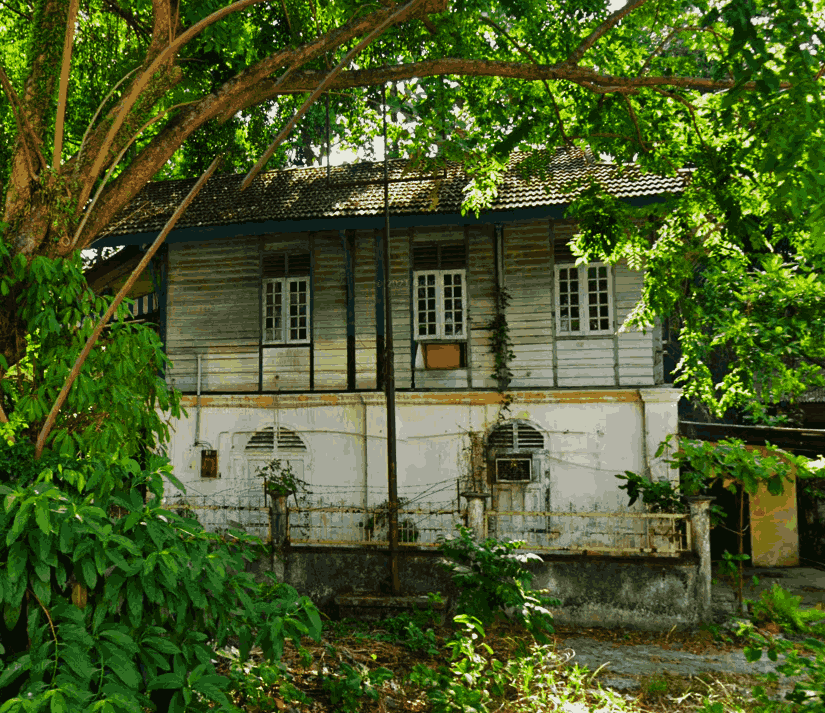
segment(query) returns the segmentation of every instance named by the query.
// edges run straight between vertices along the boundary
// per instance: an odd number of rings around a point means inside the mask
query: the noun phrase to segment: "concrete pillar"
[[[710,521],[710,506],[714,497],[701,496],[685,496],[690,508],[690,522],[693,552],[698,556],[700,564],[697,583],[698,613],[701,621],[709,621],[712,613],[711,590],[711,580]]]
[[[288,518],[287,495],[271,496],[269,509],[270,519],[270,533],[272,549],[272,570],[279,582],[285,581],[285,547],[287,543],[288,527],[287,529]]]
[[[468,504],[468,525],[475,535],[476,540],[483,541],[486,535],[486,519],[485,515],[486,505],[485,499],[492,497],[490,494],[474,492],[462,492],[461,496],[467,500]]]
[[[650,388],[640,388],[639,393],[643,402],[643,411],[644,437],[643,446],[645,471],[651,481],[670,480],[677,486],[679,477],[678,470],[669,468],[665,461],[670,458],[675,448],[675,443],[658,458],[654,457],[660,445],[669,434],[678,434],[678,402],[681,396],[681,389],[669,386]]]

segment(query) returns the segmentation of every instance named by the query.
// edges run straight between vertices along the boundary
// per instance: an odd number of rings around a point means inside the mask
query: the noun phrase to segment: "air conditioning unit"
[[[531,482],[532,457],[500,457],[496,459],[496,481],[504,483],[511,482]]]

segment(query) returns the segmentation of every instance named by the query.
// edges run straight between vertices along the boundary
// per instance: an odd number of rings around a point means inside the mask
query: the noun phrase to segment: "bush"
[[[7,445],[0,442],[0,601],[0,696],[2,713],[50,711],[129,711],[135,713],[153,705],[160,711],[207,711],[212,703],[228,710],[227,677],[217,675],[213,662],[215,648],[237,636],[243,660],[253,645],[259,646],[268,660],[277,661],[282,655],[285,638],[320,637],[321,617],[311,601],[288,586],[274,582],[264,588],[242,570],[261,542],[238,532],[224,537],[205,532],[196,520],[186,519],[161,507],[162,475],[174,480],[167,460],[151,455],[145,471],[131,458],[112,462],[48,454],[35,462],[30,444]],[[140,489],[144,487],[150,496],[145,503]]]
[[[523,566],[529,560],[542,560],[536,554],[516,552],[524,543],[519,541],[501,542],[489,538],[482,543],[475,542],[470,528],[458,527],[458,537],[440,540],[439,549],[449,559],[442,561],[442,566],[452,572],[453,580],[459,588],[458,611],[476,618],[483,624],[489,624],[501,611],[520,622],[537,640],[547,640],[545,635],[553,632],[552,616],[546,607],[561,605],[559,600],[542,596],[536,596],[528,589],[534,575]]]
[[[756,623],[774,622],[790,633],[799,634],[810,633],[811,629],[809,623],[825,619],[825,612],[800,609],[801,596],[795,596],[774,582],[771,590],[763,592],[759,600],[753,603],[752,616]]]

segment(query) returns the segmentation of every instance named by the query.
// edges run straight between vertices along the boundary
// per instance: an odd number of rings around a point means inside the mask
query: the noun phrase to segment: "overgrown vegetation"
[[[710,484],[719,477],[726,481],[725,487],[737,496],[739,508],[738,553],[724,552],[719,574],[731,578],[735,585],[740,607],[744,607],[742,568],[750,556],[744,553],[744,494],[754,495],[761,486],[765,486],[770,494],[778,495],[784,492],[784,484],[796,474],[803,478],[821,478],[825,473],[819,464],[801,456],[795,456],[767,443],[764,450],[746,447],[743,441],[736,439],[723,439],[716,443],[682,438],[678,440],[678,448],[666,462],[672,469],[678,469],[680,473],[678,485],[669,480],[653,481],[642,475],[630,471],[614,476],[626,482],[618,487],[626,491],[631,507],[640,497],[649,512],[684,513],[690,509],[683,500],[684,496],[707,494]],[[723,522],[727,514],[719,505],[710,504],[711,525],[716,526]],[[671,433],[659,446],[654,457],[659,458],[672,446],[675,438]]]

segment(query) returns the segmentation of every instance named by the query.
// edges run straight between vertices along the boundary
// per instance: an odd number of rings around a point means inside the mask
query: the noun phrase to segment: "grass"
[[[587,635],[626,644],[643,643],[676,644],[683,650],[713,653],[742,647],[746,642],[731,632],[711,625],[693,632],[650,633],[619,630],[559,630],[549,645],[528,644],[523,630],[508,621],[498,621],[474,639],[468,636],[456,644],[456,628],[437,626],[415,614],[371,624],[351,621],[328,622],[322,642],[297,649],[288,643],[280,667],[251,663],[242,666],[225,657],[227,671],[234,667],[234,702],[247,713],[293,710],[303,713],[384,713],[388,711],[431,712],[470,710],[471,701],[481,701],[480,691],[488,691],[485,705],[491,713],[540,713],[557,710],[572,713],[591,711],[641,713],[702,711],[706,713],[760,713],[796,710],[789,704],[780,703],[768,709],[753,699],[750,691],[760,682],[757,677],[726,674],[674,676],[665,673],[639,678],[639,689],[618,691],[601,686],[605,671],[592,671],[564,659],[563,640],[574,635]],[[450,640],[457,655],[450,671]],[[437,691],[448,691],[440,700]],[[455,669],[458,664],[464,667],[458,674]],[[777,690],[775,683],[766,690]]]

